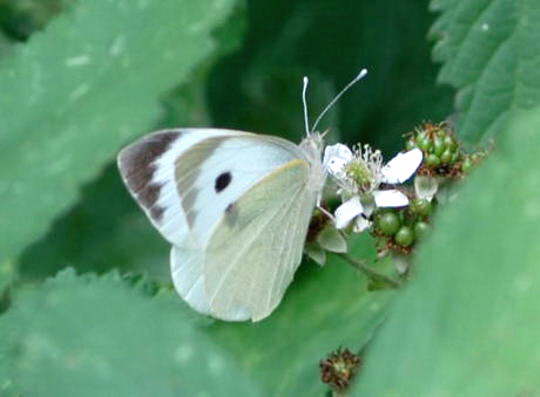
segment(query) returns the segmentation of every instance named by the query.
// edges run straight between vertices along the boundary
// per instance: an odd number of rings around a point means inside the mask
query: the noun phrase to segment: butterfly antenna
[[[367,69],[362,69],[357,76],[344,87],[331,101],[324,109],[320,114],[316,120],[311,130],[311,131],[315,131],[318,124],[324,116],[340,98],[344,94],[356,83],[360,80],[367,75]]]
[[[304,113],[304,118],[306,134],[309,138],[310,133],[309,126],[309,122],[308,111],[306,95],[308,83],[309,81],[308,79],[305,75],[303,78],[303,84],[302,97]]]

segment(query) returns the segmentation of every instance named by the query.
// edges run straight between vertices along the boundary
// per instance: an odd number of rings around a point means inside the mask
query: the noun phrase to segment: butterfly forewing
[[[239,136],[231,136],[213,137],[193,145],[191,149],[178,157],[175,163],[175,175],[178,193],[181,198],[181,205],[186,217],[189,228],[201,247],[205,247],[214,231],[214,227],[226,211],[228,207],[236,201],[255,184],[284,164],[297,158],[297,154],[290,150],[286,149],[272,140],[265,139],[253,134]],[[294,144],[288,144],[294,149]]]
[[[228,136],[243,133],[234,131],[211,129],[177,129],[157,131],[144,137],[123,149],[118,156],[118,167],[122,177],[129,191],[144,211],[152,223],[170,243],[191,247],[195,244],[191,239],[185,214],[181,205],[181,198],[178,193],[175,178],[175,163],[178,157],[189,150],[194,145],[211,137],[218,136]]]

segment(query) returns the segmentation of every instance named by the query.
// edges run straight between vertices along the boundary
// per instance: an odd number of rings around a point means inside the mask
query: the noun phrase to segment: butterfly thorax
[[[326,174],[322,162],[322,153],[324,145],[323,136],[317,132],[309,133],[309,136],[302,141],[299,146],[305,154],[310,164],[310,178],[309,185],[313,191],[320,193],[322,191],[325,181]]]

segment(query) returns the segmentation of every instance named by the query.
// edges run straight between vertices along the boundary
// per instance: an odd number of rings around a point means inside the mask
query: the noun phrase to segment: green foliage
[[[497,136],[496,153],[479,169],[471,161],[472,177],[455,202],[441,207],[432,223],[415,224],[409,234],[427,234],[420,243],[419,263],[405,291],[372,291],[381,287],[332,254],[323,269],[306,260],[278,309],[261,323],[226,323],[199,316],[186,306],[170,287],[167,246],[123,188],[113,160],[119,148],[138,136],[160,127],[217,126],[281,135],[298,142],[304,131],[299,92],[302,75],[310,76],[309,102],[312,118],[361,67],[369,68],[369,76],[350,92],[325,119],[320,129],[330,127],[329,142],[369,143],[391,153],[403,148],[402,135],[427,119],[438,123],[451,114],[451,89],[434,85],[437,68],[430,61],[430,48],[425,36],[433,20],[426,0],[333,2],[328,0],[250,1],[247,5],[233,0],[117,0],[113,1],[35,0],[6,0],[0,3],[0,162],[0,311],[0,395],[197,395],[323,395],[328,388],[319,381],[318,361],[340,346],[359,352],[369,348],[355,392],[361,395],[524,395],[538,390],[535,336],[540,332],[536,306],[538,204],[538,157],[540,114],[521,118],[510,127],[507,121],[540,104],[540,11],[535,0],[435,0],[431,7],[440,13],[430,35],[436,39],[435,58],[442,63],[439,80],[457,89],[458,135],[473,145]],[[366,260],[383,275],[392,270],[390,262],[376,262],[372,239],[363,234],[351,243],[353,257]],[[433,143],[433,154],[444,160],[443,145]],[[384,230],[392,236],[399,231],[392,223]]]
[[[258,324],[213,322],[195,314],[171,291],[164,290],[152,298],[141,290],[141,285],[132,288],[115,273],[99,278],[91,275],[77,276],[69,270],[37,287],[25,288],[15,295],[13,306],[8,313],[0,318],[0,334],[8,336],[0,353],[0,375],[0,391],[20,391],[31,396],[44,389],[52,396],[69,394],[68,390],[78,390],[80,396],[110,392],[116,395],[176,395],[180,390],[184,396],[202,390],[212,395],[227,395],[231,392],[270,395],[311,395],[324,392],[325,386],[319,382],[318,361],[328,352],[341,345],[359,349],[368,341],[383,318],[391,292],[368,293],[365,280],[355,270],[334,258],[323,268],[307,263],[297,276],[297,281],[279,308],[270,318]],[[359,257],[374,257],[365,236],[359,236],[354,254]],[[190,361],[181,361],[185,355]]]
[[[169,396],[205,394],[210,395],[257,395],[256,390],[245,375],[231,361],[227,352],[198,330],[205,324],[170,291],[159,294],[152,299],[140,287],[132,287],[115,273],[99,278],[87,275],[79,278],[73,271],[64,271],[55,278],[47,281],[38,288],[25,288],[16,295],[16,302],[0,323],[0,332],[3,336],[2,341],[7,346],[0,356],[0,394],[18,392],[23,395],[64,396],[75,394],[79,396],[113,395],[122,396],[146,396],[150,395]]]
[[[429,59],[430,48],[424,37],[433,19],[427,9],[427,0],[417,0],[402,2],[393,0],[337,2],[326,0],[273,1],[256,0],[249,3],[249,27],[243,48],[232,56],[224,59],[215,68],[210,81],[210,104],[214,121],[217,125],[281,135],[297,141],[302,137],[304,131],[300,100],[301,76],[309,75],[311,85],[309,91],[310,109],[312,116],[316,116],[333,96],[364,67],[369,69],[368,77],[344,97],[335,109],[321,125],[321,130],[330,129],[330,140],[340,140],[353,144],[359,141],[371,143],[392,153],[401,148],[401,136],[423,119],[441,120],[449,113],[451,105],[451,90],[433,85],[437,70]],[[238,88],[231,96],[231,87]]]
[[[413,127],[420,119],[443,119],[450,110],[450,91],[434,85],[436,69],[430,62],[425,33],[431,21],[425,1],[402,4],[389,0],[377,3],[355,2],[346,5],[321,1],[282,2],[271,5],[263,0],[251,1],[246,13],[241,8],[216,33],[218,55],[229,51],[240,43],[246,25],[244,45],[232,55],[221,57],[217,63],[206,65],[196,72],[194,79],[168,95],[158,126],[219,126],[280,135],[299,141],[304,131],[300,99],[300,76],[309,75],[311,82],[309,98],[313,117],[341,87],[364,65],[370,68],[369,76],[350,92],[329,116],[322,127],[330,127],[330,139],[342,138],[352,144],[360,140],[382,146],[390,152],[395,152],[401,143],[400,135]],[[158,234],[152,229],[123,186],[113,164],[96,180],[85,186],[77,205],[57,221],[45,237],[27,249],[20,260],[20,277],[33,279],[45,277],[68,265],[82,271],[105,271],[113,267],[136,272],[143,270],[162,280],[168,280],[166,245]],[[386,20],[384,30],[375,20]]]
[[[159,95],[186,79],[192,69],[211,54],[215,46],[209,32],[224,19],[234,2],[211,0],[196,2],[182,1],[138,2],[136,6],[128,0],[111,2],[81,2],[70,12],[54,21],[45,33],[36,35],[27,45],[16,49],[15,53],[0,65],[0,89],[4,94],[0,99],[2,166],[0,170],[0,206],[2,214],[7,214],[0,225],[0,235],[10,237],[0,240],[0,267],[11,266],[22,248],[44,232],[52,218],[68,208],[78,196],[79,185],[95,177],[105,164],[113,158],[120,146],[155,123],[159,113],[157,102]]]
[[[10,37],[16,40],[23,40],[28,38],[35,30],[43,28],[53,16],[55,16],[66,6],[74,2],[74,0],[3,0],[0,4],[0,26],[5,33]]]
[[[278,395],[304,396],[322,395],[326,388],[320,381],[318,363],[326,354],[340,346],[347,346],[354,350],[360,350],[371,338],[374,332],[384,318],[387,306],[393,295],[392,291],[368,292],[366,279],[349,265],[332,255],[323,269],[312,263],[305,264],[296,275],[297,279],[278,309],[264,322],[253,324],[234,324],[218,322],[209,330],[210,334],[218,344],[230,350],[244,370],[250,374],[250,378],[256,380],[265,395],[273,396]],[[374,259],[375,252],[369,248],[371,242],[369,236],[363,234],[352,241],[355,248],[352,254],[356,257]]]
[[[521,117],[510,127],[497,152],[471,178],[454,204],[442,210],[436,226],[438,230],[419,256],[416,277],[398,301],[366,358],[366,365],[356,390],[360,396],[432,396],[436,395],[461,396],[494,396],[527,395],[539,389],[540,351],[537,341],[540,330],[540,314],[538,310],[540,273],[537,259],[540,253],[538,225],[540,221],[540,203],[537,198],[540,194],[540,163],[538,152],[540,145],[540,107],[529,115]]]
[[[537,0],[475,0],[432,0],[432,9],[440,11],[441,15],[431,31],[432,37],[438,39],[434,52],[436,60],[444,62],[439,77],[439,81],[451,84],[459,90],[456,101],[459,120],[459,133],[461,137],[474,144],[505,131],[508,121],[517,112],[535,107],[540,104],[540,31],[537,27],[540,23],[540,11]]]

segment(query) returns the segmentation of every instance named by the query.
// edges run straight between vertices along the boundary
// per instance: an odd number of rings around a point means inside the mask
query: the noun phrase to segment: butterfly
[[[326,175],[321,159],[323,148],[323,136],[314,131],[318,121],[346,90],[367,73],[364,68],[328,105],[309,129],[306,99],[307,77],[304,81],[302,94],[307,137],[298,145],[279,137],[234,130],[207,128],[185,128],[162,130],[149,134],[121,150],[117,160],[121,176],[130,193],[162,236],[171,244],[170,266],[173,283],[178,294],[196,311],[226,321],[259,321],[270,315],[280,302],[300,263],[312,213],[320,201]]]

